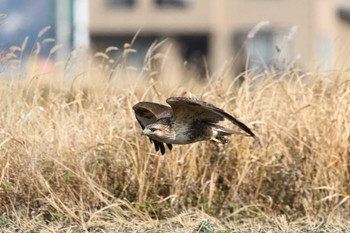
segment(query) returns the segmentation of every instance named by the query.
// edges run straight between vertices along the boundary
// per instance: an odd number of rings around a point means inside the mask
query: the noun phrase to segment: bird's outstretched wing
[[[194,99],[183,97],[169,97],[166,101],[171,107],[173,111],[173,116],[175,117],[175,121],[180,122],[187,123],[192,120],[201,120],[206,121],[210,123],[216,123],[225,119],[230,121],[246,132],[252,137],[256,137],[254,133],[244,124],[232,116],[221,109],[216,107],[213,105],[206,102]]]
[[[170,107],[156,103],[150,102],[139,102],[133,106],[133,109],[135,113],[136,118],[143,130],[147,125],[155,123],[158,120],[165,117],[170,117],[172,114],[172,110]],[[157,152],[160,148],[162,154],[166,153],[165,152],[165,149],[164,144],[158,141],[151,139],[150,139],[154,144],[156,150]],[[170,150],[172,149],[172,145],[171,144],[167,144],[167,145]]]

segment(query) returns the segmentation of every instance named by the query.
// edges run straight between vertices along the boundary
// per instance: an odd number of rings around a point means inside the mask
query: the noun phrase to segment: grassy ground
[[[267,219],[260,219],[256,218],[250,219],[244,219],[237,221],[223,221],[199,211],[191,211],[178,214],[174,217],[162,220],[158,220],[146,218],[146,219],[134,217],[127,220],[119,216],[114,218],[103,219],[93,219],[85,224],[57,221],[46,223],[39,219],[23,219],[19,222],[13,222],[9,223],[3,228],[1,232],[152,232],[156,233],[169,232],[181,233],[185,232],[192,233],[198,232],[203,233],[219,232],[221,233],[272,232],[329,232],[349,232],[350,228],[350,222],[339,216],[332,218],[328,218],[316,220],[311,220],[307,218],[302,218],[292,221],[288,220],[284,215]]]
[[[348,71],[317,72],[303,73],[292,70],[280,73],[270,72],[257,77],[244,73],[245,80],[242,84],[225,69],[215,74],[215,78],[209,73],[199,81],[188,68],[151,49],[141,70],[128,66],[126,56],[134,50],[126,46],[119,60],[113,60],[108,54],[117,48],[110,48],[105,52],[91,56],[81,50],[73,52],[71,57],[63,63],[51,64],[45,61],[39,65],[35,50],[30,61],[26,65],[20,60],[23,45],[1,55],[0,115],[0,229],[4,232],[193,232],[344,232],[349,231],[350,155],[350,76]],[[164,156],[157,153],[147,139],[140,136],[140,129],[134,117],[131,106],[141,100],[164,102],[168,96],[191,96],[210,102],[236,116],[252,128],[261,139],[262,145],[247,137],[232,137],[226,145],[203,142],[182,146],[176,146]],[[56,51],[54,47],[50,56]]]

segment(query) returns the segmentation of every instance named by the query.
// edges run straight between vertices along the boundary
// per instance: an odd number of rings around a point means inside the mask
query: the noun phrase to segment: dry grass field
[[[136,52],[126,44],[119,59],[113,60],[109,55],[117,48],[109,48],[105,52],[90,55],[82,49],[73,52],[67,61],[52,64],[47,61],[38,63],[39,45],[34,46],[31,59],[27,62],[21,60],[24,44],[20,47],[13,47],[7,52],[2,52],[0,59],[0,226],[1,232],[345,232],[350,231],[350,71],[302,72],[292,69],[281,73],[272,71],[258,76],[243,74],[244,82],[232,76],[227,66],[214,75],[209,72],[201,79],[181,62],[172,61],[163,53],[157,52],[157,45],[152,46],[141,70],[129,66],[126,59],[129,53]],[[135,119],[131,106],[141,100],[146,100],[164,103],[168,96],[183,96],[194,97],[210,102],[232,114],[248,125],[260,137],[262,145],[247,137],[230,137],[228,143],[224,145],[206,142],[174,147],[173,151],[163,156],[155,151],[148,139],[140,136],[140,128]],[[49,56],[53,56],[57,47],[53,47]]]

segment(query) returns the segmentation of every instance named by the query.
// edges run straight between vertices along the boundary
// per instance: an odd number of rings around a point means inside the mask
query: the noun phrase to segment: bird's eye
[[[156,132],[156,128],[150,128],[150,131],[154,132],[155,130]]]

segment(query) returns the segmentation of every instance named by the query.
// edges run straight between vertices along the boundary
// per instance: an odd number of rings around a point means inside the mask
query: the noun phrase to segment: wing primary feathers
[[[167,146],[169,149],[171,151],[173,147],[172,144],[167,144]]]
[[[156,152],[160,150],[163,156],[165,153],[165,149],[164,144],[158,141],[151,139],[151,140],[154,144]]]
[[[143,126],[142,122],[137,118],[136,118],[142,129],[146,128],[144,127],[146,126]]]
[[[153,142],[155,147],[155,150],[158,151],[159,151],[159,143],[156,141],[151,139],[151,142]]]
[[[251,130],[250,128],[246,126],[246,125],[235,118],[229,114],[220,109],[217,109],[217,111],[220,110],[220,112],[222,115],[233,123],[237,125],[240,128],[246,132],[251,136],[255,138],[256,136]]]
[[[165,154],[165,148],[163,143],[157,142],[160,148],[162,156],[163,155]]]

